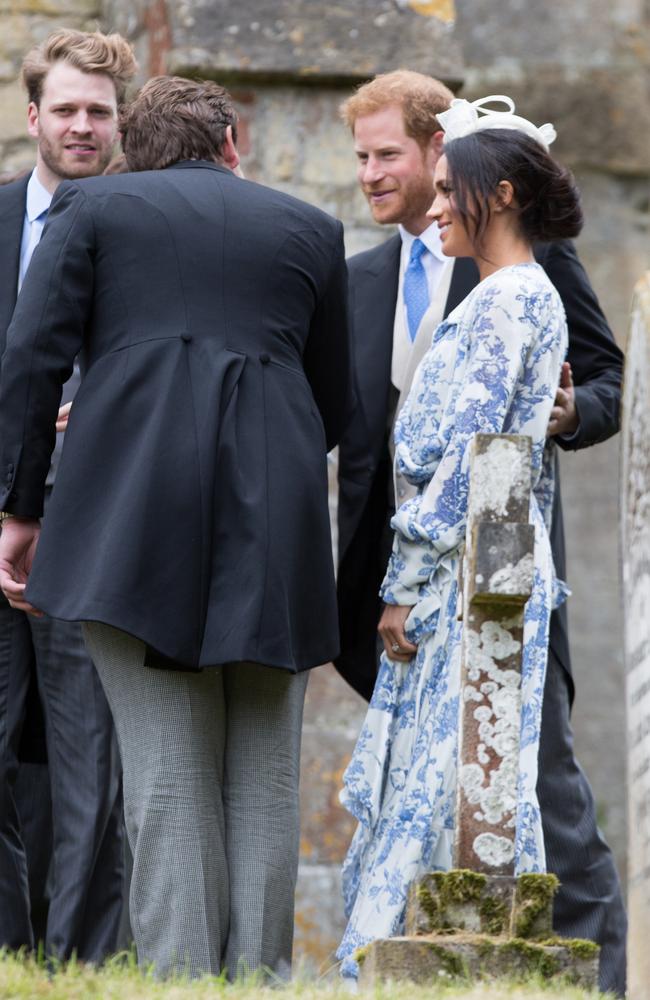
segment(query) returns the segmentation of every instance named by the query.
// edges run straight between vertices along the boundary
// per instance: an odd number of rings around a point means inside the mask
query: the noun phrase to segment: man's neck
[[[36,176],[40,184],[53,196],[59,184],[64,178],[55,174],[50,170],[39,156],[37,158],[36,171]]]

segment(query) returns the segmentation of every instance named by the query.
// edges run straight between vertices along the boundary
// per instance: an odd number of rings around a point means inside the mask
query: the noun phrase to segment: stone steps
[[[367,987],[386,980],[407,980],[420,984],[452,979],[485,980],[498,978],[523,979],[534,975],[546,979],[562,978],[568,983],[585,988],[597,988],[599,948],[592,941],[570,940],[554,937],[552,929],[552,903],[559,882],[554,875],[488,876],[463,869],[430,873],[419,879],[411,888],[407,905],[406,936],[376,941],[356,953],[360,968],[359,984]]]

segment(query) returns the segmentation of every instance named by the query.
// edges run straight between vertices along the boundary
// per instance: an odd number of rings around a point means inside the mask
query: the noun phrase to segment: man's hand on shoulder
[[[30,613],[40,618],[43,614],[26,601],[24,594],[40,533],[40,520],[10,516],[3,520],[0,538],[0,587],[13,608]]]
[[[55,425],[57,432],[64,432],[67,428],[70,413],[72,406],[72,401],[64,404],[59,408]]]
[[[562,366],[559,386],[557,391],[554,405],[552,409],[547,432],[548,436],[559,435],[573,435],[579,427],[579,418],[575,403],[575,393],[570,363],[564,362]]]

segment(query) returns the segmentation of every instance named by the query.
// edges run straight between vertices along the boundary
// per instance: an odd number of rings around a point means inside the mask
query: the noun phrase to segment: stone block
[[[502,939],[481,935],[462,934],[452,938],[439,935],[427,937],[407,937],[378,940],[356,953],[360,967],[359,988],[372,988],[381,982],[408,981],[421,985],[458,980],[491,980],[504,978],[511,982],[537,976],[544,980],[561,981],[588,989],[595,989],[598,981],[598,947],[591,942],[568,942],[558,938],[540,944],[514,938]]]
[[[650,172],[650,145],[646,139],[650,130],[650,102],[647,97],[650,84],[649,58],[647,54],[641,59],[614,57],[604,66],[581,66],[575,63],[564,64],[556,59],[550,64],[535,65],[514,60],[512,65],[496,64],[469,72],[462,96],[472,100],[490,93],[505,93],[513,97],[521,114],[540,124],[551,119],[557,130],[558,137],[552,148],[553,155],[577,172],[588,169],[632,178]],[[617,238],[610,233],[608,242]]]
[[[508,935],[527,940],[552,938],[552,904],[558,882],[555,876],[542,874],[522,875],[517,878],[508,876],[489,876],[467,870],[453,870],[429,873],[411,885],[406,912],[406,936],[437,933],[453,934],[466,932],[496,936]]]
[[[168,71],[182,74],[190,72],[212,77],[255,77],[272,80],[297,78],[304,81],[357,80],[404,65],[428,73],[434,63],[437,75],[456,84],[462,77],[462,59],[453,31],[454,6],[450,0],[432,0],[420,3],[396,3],[392,0],[349,0],[345,3],[329,3],[326,8],[309,0],[240,0],[213,5],[194,0],[186,0],[177,6],[167,5],[167,15],[172,45],[167,55]]]
[[[534,526],[529,524],[480,522],[474,526],[474,543],[471,550],[472,561],[468,552],[466,602],[470,604],[477,602],[482,604],[498,601],[502,605],[522,606],[531,596],[534,570]]]
[[[428,935],[437,932],[465,932],[501,935],[508,933],[511,927],[516,885],[516,878],[507,876],[488,876],[467,870],[454,870],[447,872],[433,872],[416,881],[410,888],[407,905],[405,930],[407,936]]]
[[[528,522],[531,484],[531,438],[521,435],[495,434],[478,434],[474,437],[471,447],[470,491],[468,509],[468,521],[485,521]]]
[[[8,15],[14,16],[19,15],[36,16],[56,18],[58,22],[52,24],[51,30],[61,26],[61,20],[65,21],[67,27],[69,20],[81,17],[100,19],[102,15],[102,5],[101,0],[0,0],[0,17]]]

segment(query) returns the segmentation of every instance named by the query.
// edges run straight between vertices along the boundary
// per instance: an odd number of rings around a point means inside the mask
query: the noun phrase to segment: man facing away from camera
[[[415,72],[401,70],[379,76],[363,86],[342,105],[342,117],[352,133],[357,160],[357,177],[376,223],[399,225],[399,232],[380,245],[349,259],[351,336],[356,378],[356,409],[339,449],[339,560],[338,589],[342,652],[335,664],[342,675],[367,700],[372,696],[378,661],[377,626],[381,612],[378,593],[392,545],[391,517],[395,509],[389,448],[395,416],[406,396],[417,364],[429,346],[434,329],[478,283],[478,271],[470,259],[451,260],[442,254],[437,225],[425,217],[434,197],[433,169],[442,152],[443,133],[435,116],[448,108],[454,94],[438,80]],[[570,712],[574,691],[569,653],[566,604],[551,614],[548,666],[544,696],[537,791],[542,815],[548,870],[556,873],[561,883],[554,908],[554,927],[562,936],[592,939],[600,945],[600,987],[624,996],[626,919],[619,882],[610,850],[597,830],[592,789],[574,756]],[[569,329],[569,350],[548,432],[564,450],[574,450],[604,441],[618,430],[622,356],[572,244],[568,241],[536,247],[535,254],[563,298]],[[551,540],[557,576],[566,578],[565,554],[559,478],[557,469]],[[415,649],[402,634],[399,645],[412,655]]]
[[[53,839],[45,943],[46,953],[66,958],[75,950],[79,958],[98,962],[115,949],[122,902],[122,811],[119,763],[110,711],[93,664],[85,648],[79,623],[44,616],[37,618],[9,605],[4,597],[0,597],[0,945],[14,948],[34,946],[27,877],[34,856],[26,857],[22,823],[35,827],[34,842],[49,846],[50,820],[39,801],[17,805],[14,793],[18,764],[18,750],[27,712],[29,683],[35,675],[45,723]],[[60,29],[27,54],[22,65],[22,79],[28,94],[28,132],[38,143],[35,170],[0,189],[0,263],[3,279],[0,295],[0,347],[3,351],[18,293],[43,230],[54,192],[62,181],[99,175],[111,158],[117,137],[118,106],[137,67],[131,47],[121,36]],[[46,480],[44,499],[48,502],[60,452],[58,446]],[[74,375],[64,390],[66,399],[71,397],[78,381]]]
[[[126,826],[134,858],[130,918],[140,959],[162,973],[179,968],[194,974],[266,967],[284,976],[290,968],[298,852],[298,773],[302,710],[308,669],[338,655],[338,631],[327,494],[327,453],[338,441],[350,412],[346,274],[341,224],[310,205],[237,177],[236,115],[227,93],[217,84],[159,77],[147,83],[120,123],[129,173],[61,185],[10,327],[0,386],[0,417],[4,430],[0,454],[0,502],[5,519],[0,545],[0,582],[13,606],[85,623],[84,631],[114,715],[123,762]],[[60,388],[80,350],[84,376],[71,413],[55,491],[41,532],[39,521]]]

